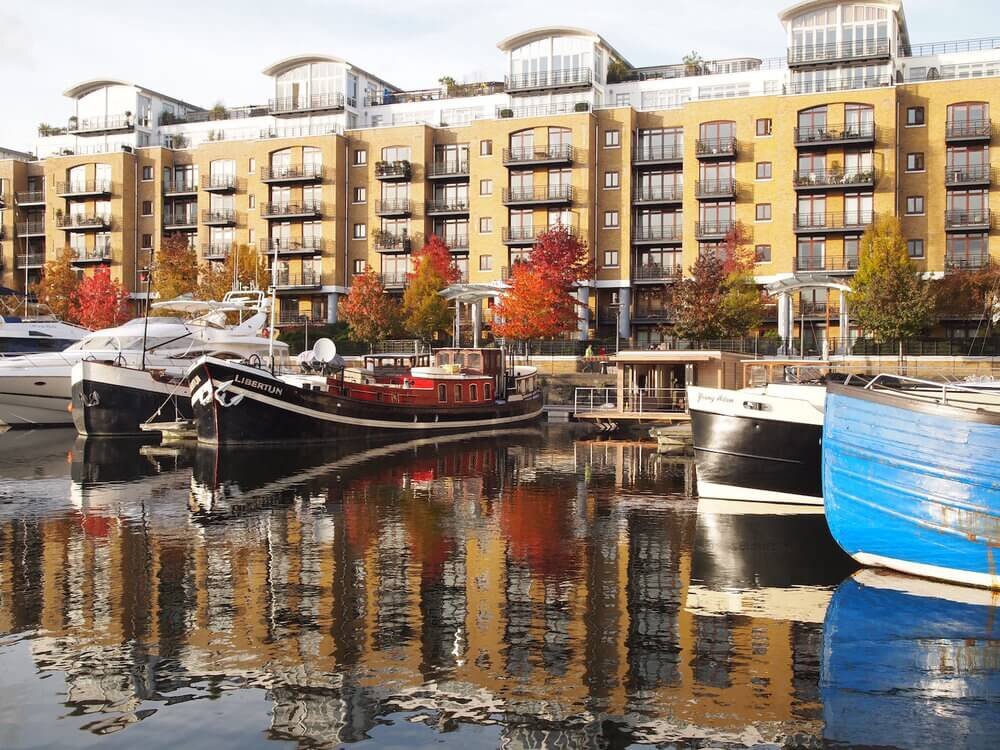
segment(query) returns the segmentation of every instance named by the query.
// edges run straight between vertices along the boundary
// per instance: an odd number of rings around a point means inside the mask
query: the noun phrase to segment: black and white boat
[[[698,493],[702,497],[822,506],[821,450],[826,387],[814,384],[769,384],[764,386],[734,390],[689,386],[687,390],[697,473]]]
[[[501,349],[443,349],[435,352],[433,363],[410,366],[381,366],[379,355],[366,357],[364,368],[345,367],[338,361],[332,340],[321,339],[314,348],[313,372],[277,374],[263,367],[204,356],[192,365],[188,375],[195,422],[200,443],[227,444],[326,441],[380,432],[415,435],[519,426],[539,418],[543,409],[536,367],[507,365]]]

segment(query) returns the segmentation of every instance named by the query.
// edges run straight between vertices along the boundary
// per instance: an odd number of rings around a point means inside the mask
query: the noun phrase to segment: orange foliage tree
[[[372,344],[391,336],[399,326],[399,311],[398,304],[386,295],[379,276],[368,267],[364,273],[354,276],[349,294],[339,302],[339,315],[348,324],[350,340]]]
[[[128,294],[119,282],[112,279],[108,268],[101,267],[91,276],[86,277],[81,281],[77,290],[75,305],[75,317],[83,325],[94,330],[113,327],[126,322],[129,318]]]
[[[438,293],[458,280],[460,275],[447,247],[439,237],[433,236],[413,257],[413,271],[408,274],[407,287],[403,295],[402,312],[406,328],[412,334],[428,340],[433,339],[437,333],[445,330],[451,325],[451,313],[448,302]]]
[[[43,276],[37,285],[35,291],[38,301],[46,305],[57,318],[69,322],[75,322],[75,300],[80,281],[77,273],[72,266],[73,251],[67,247],[59,255],[56,259],[46,262]]]

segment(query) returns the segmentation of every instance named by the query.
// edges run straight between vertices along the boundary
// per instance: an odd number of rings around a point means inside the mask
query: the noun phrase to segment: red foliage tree
[[[554,282],[547,267],[537,266],[533,263],[517,263],[513,269],[513,276],[508,290],[500,299],[495,308],[495,313],[498,319],[493,325],[494,334],[507,339],[526,341],[551,337],[574,330],[579,320],[576,309],[578,302],[563,286]]]
[[[349,294],[340,301],[339,310],[340,314],[349,327],[349,335],[352,340],[372,344],[391,336],[398,326],[399,316],[398,305],[386,295],[379,276],[368,267],[365,272],[354,277]]]
[[[128,294],[119,282],[112,279],[108,267],[97,268],[92,276],[85,277],[80,283],[76,293],[75,306],[75,317],[82,325],[94,330],[113,327],[126,322],[129,318]]]
[[[564,289],[569,289],[577,282],[585,280],[591,277],[589,254],[586,243],[580,241],[564,226],[556,225],[539,236],[531,252],[530,261],[533,266],[545,269],[548,275]]]
[[[422,263],[429,263],[437,274],[448,284],[452,284],[458,281],[460,277],[459,270],[455,264],[448,247],[440,237],[432,235],[422,248],[412,255],[413,270],[411,277],[416,276]]]

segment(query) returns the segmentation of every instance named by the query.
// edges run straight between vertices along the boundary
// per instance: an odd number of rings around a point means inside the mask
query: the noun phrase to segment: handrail
[[[980,396],[984,395],[984,390],[973,386],[952,382],[936,382],[905,375],[897,375],[889,373],[879,373],[870,380],[862,389],[867,390],[873,390],[880,380],[890,378],[910,384],[930,387],[936,390],[940,387],[941,393],[940,401],[942,405],[948,405],[948,392],[968,393]],[[958,407],[972,410],[971,406],[959,402]],[[894,390],[887,386],[881,386],[888,390]]]

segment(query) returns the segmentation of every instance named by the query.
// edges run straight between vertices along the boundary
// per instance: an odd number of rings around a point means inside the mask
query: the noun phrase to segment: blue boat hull
[[[1000,428],[996,416],[959,408],[927,404],[904,396],[856,387],[831,385],[828,389],[823,439],[823,482],[825,513],[832,535],[846,552],[860,563],[953,582],[1000,589]]]
[[[831,744],[853,746],[914,749],[937,748],[995,749],[1000,733],[1000,609],[993,593],[867,569],[842,582],[832,598],[824,621],[820,687],[825,727],[824,736]]]

